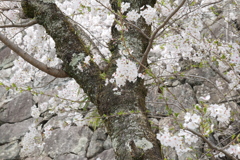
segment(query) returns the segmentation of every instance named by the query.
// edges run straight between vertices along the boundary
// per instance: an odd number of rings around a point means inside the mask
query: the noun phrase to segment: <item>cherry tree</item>
[[[111,138],[112,143],[117,159],[126,160],[136,159],[149,160],[158,160],[166,158],[163,152],[164,148],[173,148],[179,157],[186,152],[194,151],[194,143],[206,143],[208,149],[212,151],[210,156],[206,154],[201,158],[212,157],[224,157],[235,159],[240,158],[238,144],[235,135],[231,143],[222,148],[212,143],[207,137],[219,127],[212,122],[223,123],[230,123],[237,120],[236,118],[230,119],[233,108],[224,104],[207,104],[211,94],[201,97],[201,101],[190,109],[180,105],[180,111],[174,114],[170,107],[168,116],[174,118],[176,122],[176,131],[166,126],[159,126],[161,132],[154,134],[149,121],[149,113],[146,107],[147,84],[159,86],[160,95],[168,89],[164,79],[185,76],[196,78],[205,78],[194,75],[185,75],[181,72],[186,69],[179,63],[184,62],[191,62],[192,66],[186,67],[195,67],[208,66],[220,76],[223,80],[214,82],[213,86],[217,88],[219,94],[229,102],[221,90],[222,86],[226,84],[230,90],[239,91],[239,44],[233,41],[232,36],[237,35],[237,30],[230,30],[232,22],[239,23],[235,9],[238,1],[202,1],[191,1],[181,0],[177,1],[135,0],[90,0],[57,1],[53,0],[26,0],[16,1],[5,0],[0,2],[1,10],[1,27],[0,40],[13,51],[22,57],[14,61],[14,65],[12,69],[15,74],[10,80],[2,80],[1,85],[11,88],[23,88],[29,84],[32,79],[40,79],[48,74],[58,78],[64,78],[69,77],[73,79],[67,84],[66,88],[58,89],[58,96],[52,98],[47,102],[32,107],[32,116],[37,119],[44,110],[58,115],[68,114],[69,118],[60,127],[65,129],[73,123],[77,125],[84,125],[84,118],[81,114],[76,112],[79,108],[79,103],[84,102],[84,95],[95,105]],[[229,7],[228,16],[224,18],[226,25],[226,37],[217,37],[208,30],[212,22],[205,20],[220,15],[225,6]],[[36,135],[41,136],[34,125],[23,139],[23,148],[25,147],[27,155]],[[51,126],[46,126],[43,133],[46,138],[51,134]],[[56,106],[56,98],[60,98],[71,101],[66,101]],[[31,87],[22,90],[35,92]],[[38,148],[45,147],[38,143]],[[178,123],[181,118],[182,114],[182,123]],[[79,85],[82,90],[76,89]]]

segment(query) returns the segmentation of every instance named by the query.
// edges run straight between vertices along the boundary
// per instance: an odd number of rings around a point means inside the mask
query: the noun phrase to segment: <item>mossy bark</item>
[[[102,69],[91,60],[90,65],[84,65],[83,61],[86,56],[93,56],[93,54],[101,54],[94,43],[82,29],[74,22],[61,12],[59,8],[53,3],[45,3],[41,0],[22,0],[22,6],[25,14],[30,18],[35,18],[39,24],[43,26],[47,32],[54,40],[56,44],[57,56],[62,59],[64,63],[64,69],[66,73],[76,80],[76,81],[83,89],[93,103],[97,106],[99,114],[103,116],[104,122],[109,134],[111,137],[117,160],[161,160],[162,157],[160,149],[160,145],[155,135],[152,131],[146,115],[145,99],[147,91],[144,85],[144,80],[140,79],[133,83],[127,82],[127,84],[121,88],[121,95],[117,95],[113,93],[114,84],[109,84],[105,87],[105,80],[102,79],[100,75],[103,71],[107,74],[106,77],[111,77],[112,73],[116,70],[115,60],[120,57],[119,48],[121,45],[121,41],[118,41],[112,49],[112,56],[110,64],[107,68]],[[127,45],[133,50],[134,59],[140,61],[148,43],[148,39],[145,37],[135,29],[130,27],[128,31],[124,33]],[[148,4],[152,6],[154,5],[155,1],[141,0],[128,0],[132,8],[139,10],[144,5]],[[151,27],[146,24],[143,18],[140,18],[136,24],[140,28],[142,28],[146,35],[150,35]],[[112,34],[115,39],[119,39],[120,33],[115,29],[113,23],[112,30]],[[114,10],[117,11],[118,9],[116,0],[109,0]],[[83,67],[83,71],[79,71],[78,67],[79,62]],[[146,66],[146,61],[142,63]]]

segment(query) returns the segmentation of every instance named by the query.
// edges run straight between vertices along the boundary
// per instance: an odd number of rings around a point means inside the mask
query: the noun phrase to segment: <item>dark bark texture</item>
[[[116,69],[116,64],[115,60],[120,57],[119,50],[122,44],[120,39],[121,35],[115,28],[115,22],[112,27],[112,36],[115,41],[111,50],[112,54],[111,61],[106,68],[102,69],[91,60],[90,65],[84,65],[83,61],[86,56],[93,56],[93,54],[101,54],[97,47],[85,32],[73,21],[64,14],[60,10],[54,3],[47,3],[40,0],[22,0],[22,5],[25,15],[30,18],[35,18],[39,24],[43,26],[47,32],[54,40],[56,44],[57,56],[64,61],[64,71],[70,76],[75,79],[77,83],[81,86],[92,102],[97,106],[99,114],[103,116],[104,122],[109,134],[111,137],[117,160],[161,160],[162,159],[160,144],[155,135],[152,131],[146,115],[145,100],[147,92],[142,79],[137,79],[137,81],[133,83],[127,82],[126,85],[121,88],[121,95],[115,95],[112,88],[115,88],[115,84],[109,84],[105,87],[105,80],[101,78],[100,74],[105,72],[109,78]],[[124,35],[127,46],[133,50],[132,56],[129,56],[130,59],[137,61],[141,61],[142,56],[148,44],[148,39],[145,37],[134,28],[130,26],[128,31],[124,32]],[[154,0],[126,0],[125,2],[131,3],[131,11],[133,9],[139,11],[141,7],[148,4],[152,6],[157,2]],[[149,36],[152,28],[146,24],[144,18],[139,18],[139,20],[135,23],[145,34]],[[117,0],[110,0],[110,2],[114,11],[119,10]],[[77,67],[79,63],[83,65],[83,71],[80,71]],[[146,61],[142,63],[146,66]]]

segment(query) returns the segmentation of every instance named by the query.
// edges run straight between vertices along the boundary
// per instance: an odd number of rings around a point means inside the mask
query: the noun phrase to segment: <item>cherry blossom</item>
[[[230,116],[231,116],[230,112],[231,110],[230,108],[226,108],[224,104],[219,105],[217,104],[211,104],[208,108],[208,112],[210,112],[210,116],[215,117],[213,118],[218,118],[216,119],[220,122],[228,123],[229,121]]]
[[[130,10],[127,14],[127,20],[136,22],[138,19],[138,17],[139,19],[141,15],[138,13],[136,12],[138,11],[133,10],[131,12]]]
[[[209,17],[210,21],[215,16],[207,7],[201,8],[194,6],[182,7],[173,17],[174,20],[169,23],[170,25],[162,29],[165,34],[160,35],[156,38],[152,47],[151,52],[159,55],[151,66],[157,73],[161,73],[161,76],[168,76],[173,74],[182,70],[179,63],[181,59],[187,59],[196,62],[201,62],[217,58],[218,68],[222,72],[232,81],[227,84],[216,79],[216,86],[223,91],[223,84],[226,84],[228,88],[235,91],[240,88],[238,72],[240,72],[239,44],[220,40],[212,41],[202,35],[202,30],[205,26],[204,17]],[[112,39],[111,32],[111,26],[116,16],[109,11],[110,5],[108,0],[101,1],[106,7],[103,6],[94,0],[83,0],[61,1],[56,1],[57,6],[67,15],[82,26],[86,32],[95,42],[106,59],[110,57],[111,53],[107,47],[107,43]],[[55,43],[42,26],[38,25],[34,25],[25,29],[24,32],[17,28],[13,29],[11,28],[1,29],[2,32],[9,37],[24,50],[40,61],[44,63],[49,67],[61,67],[62,61],[56,57],[56,49]],[[67,129],[73,124],[81,126],[86,124],[82,114],[75,112],[82,106],[76,102],[62,101],[54,97],[47,101],[31,107],[31,114],[33,118],[38,118],[42,113],[47,111],[51,114],[56,114],[59,116],[68,116],[58,123],[61,129]],[[121,13],[115,14],[126,14],[126,19],[135,23],[142,16],[148,25],[152,24],[153,30],[164,22],[165,17],[169,16],[178,4],[167,0],[163,2],[159,1],[154,8],[148,5],[142,7],[140,11],[131,10],[130,3],[124,2],[121,3]],[[132,52],[130,48],[121,50],[121,57],[116,60],[117,69],[110,78],[106,78],[106,85],[115,82],[116,86],[113,90],[115,94],[121,95],[121,87],[128,82],[134,82],[139,78],[145,79],[149,76],[144,73],[138,73],[138,63],[127,58]],[[192,150],[189,146],[193,146],[198,141],[198,137],[186,130],[180,130],[174,134],[167,128],[163,128],[165,129],[156,135],[159,140],[165,147],[170,147],[175,149],[179,155]],[[30,83],[35,78],[45,77],[47,75],[25,62],[22,58],[18,58],[13,63],[14,65],[11,70],[13,76],[8,80],[0,80],[9,85],[14,84],[18,86],[25,86]],[[22,142],[23,148],[20,154],[27,155],[31,155],[35,146],[43,147],[41,132],[36,126],[30,126],[29,131],[23,138]],[[65,86],[56,87],[58,97],[75,101],[79,101],[83,100],[84,96],[83,92],[75,81],[69,80]],[[221,123],[228,123],[231,116],[231,108],[224,105],[226,104],[207,104],[207,114]],[[184,116],[183,127],[198,131],[200,125],[204,120],[199,113],[186,112]],[[0,2],[0,6],[12,8],[12,10],[2,12],[14,22],[20,22],[19,10],[14,9],[14,5],[20,6],[18,2]],[[78,62],[77,72],[83,72],[86,66],[93,62],[99,65],[103,62],[103,58],[96,53],[93,57],[89,56],[85,57],[82,62]],[[240,146],[236,144],[228,147],[226,151],[240,159]],[[49,138],[52,132],[52,125],[43,127],[45,138]],[[127,31],[128,27],[126,23],[120,22],[115,27],[120,31]],[[208,93],[199,99],[205,103],[209,102],[211,95]],[[236,19],[236,14],[231,11],[227,20]],[[201,5],[217,2],[217,0],[200,1]],[[10,24],[9,20],[2,18],[0,24]],[[214,130],[214,125],[212,125],[205,134]],[[223,157],[224,153],[218,153],[216,156]],[[222,56],[227,58],[224,59],[218,58]],[[52,0],[48,1],[45,2],[53,3]],[[149,63],[153,62],[148,58]],[[228,2],[224,0],[223,4]]]

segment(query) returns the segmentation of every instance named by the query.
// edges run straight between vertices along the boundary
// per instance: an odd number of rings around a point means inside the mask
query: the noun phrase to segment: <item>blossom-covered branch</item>
[[[60,69],[50,68],[46,65],[32,57],[24,51],[19,47],[9,40],[7,37],[0,33],[0,40],[7,46],[17,54],[32,65],[36,67],[44,72],[49,73],[47,74],[51,75],[55,77],[62,78],[68,77],[68,76],[64,71]]]

